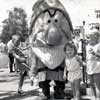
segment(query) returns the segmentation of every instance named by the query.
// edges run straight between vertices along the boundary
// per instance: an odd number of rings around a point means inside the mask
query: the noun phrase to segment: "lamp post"
[[[83,21],[82,32],[81,31],[82,35],[82,40],[81,38],[82,45],[81,49],[82,47],[82,59],[83,63],[86,63],[86,46],[85,33],[85,23],[87,22]],[[83,74],[83,81],[87,86],[87,79],[86,66],[84,64],[82,68]]]

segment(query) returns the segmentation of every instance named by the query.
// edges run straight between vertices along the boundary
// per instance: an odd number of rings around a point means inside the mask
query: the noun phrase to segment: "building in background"
[[[83,33],[87,32],[88,29],[92,29],[95,28],[99,30],[100,32],[100,10],[98,9],[96,9],[91,12],[93,13],[89,13],[87,16],[87,20],[86,18],[82,23],[84,24],[77,26],[75,26],[74,29],[74,35],[85,35],[81,33]],[[85,25],[84,23],[85,21]]]
[[[100,10],[96,9],[94,11],[94,15],[89,15],[94,17],[92,17],[92,20],[90,17],[90,20],[88,24],[88,25],[91,29],[94,28],[98,29],[100,32]]]

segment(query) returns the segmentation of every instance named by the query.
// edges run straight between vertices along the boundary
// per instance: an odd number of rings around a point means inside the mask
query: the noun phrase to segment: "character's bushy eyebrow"
[[[50,16],[51,17],[52,17],[56,14],[57,10],[53,11],[55,12],[53,13],[52,14],[50,10],[47,10],[43,13],[48,12]]]

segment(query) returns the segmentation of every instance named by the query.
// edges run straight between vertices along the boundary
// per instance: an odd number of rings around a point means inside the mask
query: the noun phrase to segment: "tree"
[[[25,12],[22,8],[15,8],[17,7],[13,8],[13,10],[10,10],[8,16],[8,18],[3,20],[3,28],[2,33],[0,38],[6,43],[11,39],[12,35],[17,34],[19,34],[21,36],[21,40],[24,41],[28,35],[28,28],[27,19],[26,21],[27,16]]]

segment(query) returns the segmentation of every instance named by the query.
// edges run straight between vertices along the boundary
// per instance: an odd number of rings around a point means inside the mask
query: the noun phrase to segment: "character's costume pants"
[[[54,95],[55,97],[62,96],[62,95],[64,92],[65,86],[65,82],[57,81],[55,81],[56,85],[55,87],[54,85]],[[49,84],[51,80],[45,80],[47,81],[39,82],[39,87],[43,89],[42,90],[44,94],[46,97],[50,97],[50,85]]]

